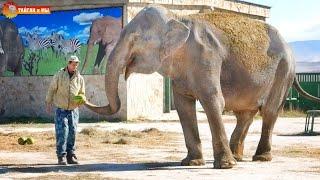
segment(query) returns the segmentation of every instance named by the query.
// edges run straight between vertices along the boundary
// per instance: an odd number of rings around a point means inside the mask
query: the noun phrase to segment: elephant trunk
[[[84,72],[85,67],[86,68],[89,57],[92,53],[93,48],[94,44],[94,43],[89,40],[88,42],[88,46],[85,58],[83,64],[82,68],[81,69],[81,74],[85,73]]]
[[[101,107],[96,106],[88,102],[85,104],[87,108],[97,113],[105,115],[111,115],[119,111],[121,104],[118,92],[119,77],[121,72],[122,72],[126,65],[129,58],[128,57],[127,47],[121,47],[121,45],[117,45],[111,53],[109,57],[109,58],[107,66],[107,72],[105,76],[105,87],[106,93],[109,103],[109,105]]]

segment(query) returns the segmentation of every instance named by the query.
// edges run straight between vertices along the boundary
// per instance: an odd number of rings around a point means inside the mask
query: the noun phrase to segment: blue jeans
[[[76,134],[77,126],[79,119],[79,112],[78,108],[77,108],[73,110],[66,110],[59,108],[57,108],[55,114],[55,122],[56,142],[56,153],[58,157],[60,157],[64,156],[68,153],[69,154],[74,154],[75,150],[75,146]]]

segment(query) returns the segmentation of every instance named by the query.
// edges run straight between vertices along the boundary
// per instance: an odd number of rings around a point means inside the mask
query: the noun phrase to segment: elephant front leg
[[[197,166],[204,165],[205,163],[202,153],[201,141],[199,137],[199,135],[196,115],[195,98],[181,94],[175,91],[175,88],[173,88],[174,98],[176,108],[179,116],[183,131],[186,145],[188,152],[187,157],[182,160],[181,165],[186,166]]]
[[[214,156],[214,168],[225,169],[232,168],[235,164],[236,166],[236,161],[233,156],[231,152],[226,134],[224,126],[222,122],[222,113],[224,106],[224,100],[221,91],[215,91],[213,87],[209,92],[211,93],[203,93],[201,99],[200,97],[200,101],[206,113],[209,123],[211,131]]]
[[[99,46],[96,59],[94,64],[93,71],[92,73],[95,74],[102,74],[103,72],[101,71],[101,67],[105,58],[104,59],[105,55],[105,51],[104,50],[106,46],[101,43],[99,43]]]

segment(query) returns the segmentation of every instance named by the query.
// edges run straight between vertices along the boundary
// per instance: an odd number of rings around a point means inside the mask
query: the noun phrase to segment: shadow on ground
[[[127,164],[105,163],[87,164],[77,165],[73,165],[61,166],[54,164],[1,164],[0,169],[0,174],[11,172],[30,173],[38,173],[61,172],[81,172],[102,171],[127,171],[150,170],[164,170],[168,169],[172,170],[191,169],[204,169],[208,168],[213,169],[210,167],[196,166],[192,167],[188,167],[180,166],[180,162],[157,162],[155,163],[137,163]],[[207,161],[207,164],[212,164],[212,161]]]
[[[298,132],[300,133],[285,134],[278,134],[278,136],[319,136],[320,134],[320,132]]]

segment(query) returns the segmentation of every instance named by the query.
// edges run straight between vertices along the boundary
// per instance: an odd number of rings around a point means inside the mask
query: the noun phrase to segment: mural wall
[[[66,60],[71,55],[77,55],[81,61],[79,68],[83,74],[100,74],[105,73],[106,62],[110,53],[118,39],[121,31],[122,23],[122,7],[110,7],[106,8],[84,9],[79,10],[57,11],[47,15],[43,14],[35,15],[19,15],[12,19],[8,19],[3,16],[0,17],[0,76],[12,76],[16,75],[27,76],[31,76],[52,75],[62,68],[66,66]]]

